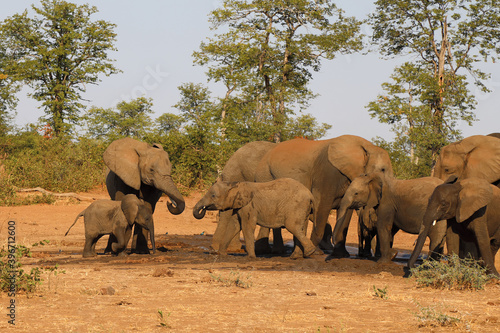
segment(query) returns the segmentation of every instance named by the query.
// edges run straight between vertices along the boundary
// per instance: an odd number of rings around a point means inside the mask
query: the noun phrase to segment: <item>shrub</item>
[[[418,286],[429,286],[435,288],[443,288],[461,290],[480,290],[484,289],[484,285],[493,277],[486,274],[486,268],[480,265],[478,261],[469,258],[465,259],[458,258],[458,255],[453,255],[444,260],[426,260],[420,265],[410,270],[413,278],[415,278]]]
[[[27,247],[20,245],[13,247],[9,247],[9,251],[2,248],[0,251],[0,290],[4,292],[16,292],[23,291],[29,293],[34,292],[41,283],[41,270],[37,267],[32,268],[29,273],[24,270],[19,260],[24,256],[31,257],[31,251]],[[14,286],[16,290],[12,290]]]

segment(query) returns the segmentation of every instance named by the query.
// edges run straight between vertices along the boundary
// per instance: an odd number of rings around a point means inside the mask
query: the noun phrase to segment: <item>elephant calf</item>
[[[133,194],[129,194],[124,197],[122,201],[104,200],[98,200],[93,203],[78,215],[73,223],[65,234],[65,237],[81,216],[84,216],[85,232],[85,244],[83,252],[83,257],[89,257],[96,256],[95,247],[98,240],[105,234],[110,234],[116,238],[116,242],[112,242],[111,249],[114,254],[125,255],[124,251],[130,238],[133,224],[137,224],[150,231],[150,237],[154,254],[155,250],[154,227],[151,205],[138,198]]]
[[[284,227],[294,235],[294,240],[298,240],[304,257],[310,256],[315,251],[315,247],[310,239],[306,235],[307,225],[314,206],[314,199],[310,191],[298,181],[286,177],[272,181],[263,183],[245,182],[236,182],[230,183],[222,181],[216,182],[196,205],[193,210],[194,217],[200,219],[204,217],[206,210],[233,210],[233,214],[237,214],[246,244],[246,249],[249,257],[255,258],[254,235],[256,225],[269,228],[279,228]],[[219,254],[225,254],[229,241],[224,241],[219,248]],[[236,230],[234,235],[224,238],[231,240],[240,230]]]

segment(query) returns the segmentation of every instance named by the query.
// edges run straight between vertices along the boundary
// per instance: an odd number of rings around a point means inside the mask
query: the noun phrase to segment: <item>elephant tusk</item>
[[[438,220],[434,220],[432,224],[432,226],[435,226],[437,221]]]

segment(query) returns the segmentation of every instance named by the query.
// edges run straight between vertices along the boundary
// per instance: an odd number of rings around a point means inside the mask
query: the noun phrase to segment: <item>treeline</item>
[[[0,108],[1,172],[2,192],[12,191],[13,186],[42,186],[59,191],[86,190],[103,180],[102,150],[113,140],[126,136],[163,145],[174,166],[174,176],[185,190],[212,182],[232,152],[247,142],[258,140],[278,142],[297,137],[316,139],[323,137],[331,125],[320,124],[307,111],[310,101],[316,97],[309,84],[323,62],[341,55],[373,49],[385,57],[408,56],[411,60],[394,69],[389,82],[382,84],[382,93],[366,106],[372,117],[391,126],[396,138],[392,143],[376,137],[375,142],[390,152],[396,174],[402,179],[429,175],[441,147],[462,137],[457,122],[474,123],[477,101],[470,87],[473,83],[482,93],[490,91],[484,82],[491,76],[478,68],[479,62],[494,61],[500,52],[500,2],[490,0],[437,1],[417,0],[376,0],[374,12],[365,19],[350,17],[332,1],[293,0],[273,1],[249,0],[223,0],[220,7],[210,13],[209,20],[216,35],[203,41],[193,55],[194,64],[203,67],[209,84],[219,84],[225,88],[221,96],[213,96],[205,84],[179,83],[180,99],[175,106],[177,113],[166,113],[152,120],[153,101],[144,97],[122,102],[111,108],[95,106],[85,109],[82,104],[82,95],[89,84],[97,84],[103,75],[107,76],[120,72],[109,55],[116,43],[115,24],[104,20],[92,20],[98,8],[87,4],[78,5],[62,0],[40,0],[40,6],[4,19],[0,24]],[[33,89],[30,96],[40,102],[45,113],[36,123],[12,132],[12,123],[17,104],[17,94],[24,85]],[[371,36],[362,34],[363,23],[370,26]]]

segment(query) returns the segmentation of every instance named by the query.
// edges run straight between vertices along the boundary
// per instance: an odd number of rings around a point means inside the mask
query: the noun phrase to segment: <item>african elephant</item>
[[[238,182],[249,181],[253,182],[255,178],[255,171],[258,163],[265,154],[277,144],[265,141],[254,141],[246,144],[235,152],[226,163],[220,175],[220,180],[228,182]],[[237,234],[230,243],[233,247],[241,248],[239,233],[240,226],[236,215],[232,214],[232,211],[220,211],[217,227],[214,233],[211,246],[216,252],[220,247],[220,243],[224,241],[225,234]]]
[[[262,182],[280,178],[290,178],[298,180],[312,192],[315,202],[315,219],[311,239],[314,245],[318,245],[323,238],[329,215],[331,209],[338,209],[342,198],[351,180],[364,173],[379,171],[385,176],[392,177],[393,173],[391,162],[388,153],[383,149],[358,136],[344,135],[332,139],[315,141],[299,138],[280,143],[264,155],[257,168],[255,181]],[[334,233],[334,241],[333,256],[338,257],[350,256],[345,247],[346,236],[350,219],[346,219],[344,225],[336,225]],[[329,238],[328,243],[332,247]]]
[[[239,182],[231,183],[219,181],[214,184],[193,208],[193,214],[195,218],[200,219],[204,217],[206,210],[229,210],[238,217],[245,241],[248,256],[254,259],[255,255],[254,235],[256,224],[268,228],[279,228],[284,227],[294,235],[294,240],[298,240],[297,245],[302,248],[304,258],[312,254],[316,247],[306,235],[307,225],[314,208],[314,199],[310,191],[298,181],[287,178],[283,178],[264,183],[246,182]],[[224,241],[219,249],[220,254],[225,255],[228,243]],[[233,239],[234,234],[227,238]]]
[[[500,246],[500,189],[483,179],[475,178],[470,178],[457,181],[456,177],[452,176],[444,184],[437,186],[429,200],[423,219],[423,226],[408,264],[410,268],[414,266],[416,260],[422,249],[426,237],[435,221],[442,219],[446,219],[448,223],[448,233],[455,233],[462,239],[475,243],[488,270],[496,276],[500,276],[494,265],[494,258]],[[458,242],[452,244],[448,244],[449,254],[458,253]]]
[[[109,170],[106,177],[106,186],[111,199],[121,201],[126,194],[134,194],[150,204],[154,213],[156,204],[164,192],[172,201],[167,204],[168,210],[175,215],[182,213],[185,207],[185,201],[171,178],[171,164],[167,154],[159,144],[152,145],[129,138],[124,138],[112,142],[105,151],[103,155],[104,161]],[[147,231],[143,231],[141,226],[135,225],[132,245],[132,250],[137,253],[149,253],[147,242]]]
[[[363,175],[354,179],[349,186],[340,204],[337,214],[337,223],[342,223],[348,209],[356,209],[363,208],[362,221],[374,221],[375,225],[367,227],[376,228],[377,236],[380,247],[381,256],[378,262],[388,262],[392,260],[391,249],[391,243],[396,232],[402,230],[411,234],[419,234],[425,209],[432,193],[437,186],[443,183],[440,179],[429,177],[407,180],[399,180],[395,178],[384,177],[378,173],[372,173]],[[431,227],[429,234],[430,242],[429,248],[434,257],[443,253],[446,231],[446,220],[441,220]]]
[[[130,238],[133,225],[139,225],[150,231],[153,252],[155,252],[154,226],[153,221],[152,208],[150,204],[138,198],[133,194],[128,194],[123,197],[121,201],[105,200],[99,200],[94,202],[77,216],[75,220],[68,230],[65,235],[66,236],[80,217],[84,216],[85,232],[85,244],[83,252],[83,257],[91,257],[96,255],[95,246],[98,240],[104,235],[108,234],[113,235],[116,242],[112,242],[111,247],[113,254],[124,255],[124,251]]]
[[[459,180],[474,177],[484,179],[493,184],[499,183],[500,179],[500,140],[492,135],[487,136],[479,135],[474,135],[450,144],[442,148],[436,162],[433,171],[433,176],[445,180],[451,175],[455,175]]]
[[[484,179],[497,186],[500,186],[500,141],[494,132],[486,136],[480,135],[471,136],[454,143],[449,144],[441,149],[440,154],[433,169],[433,176],[445,180],[452,175],[457,176],[459,180],[474,177]],[[450,233],[447,237],[447,243],[460,242],[460,253],[461,257],[469,255],[474,258],[478,258],[476,246],[468,243],[463,240],[451,239],[454,235]]]

